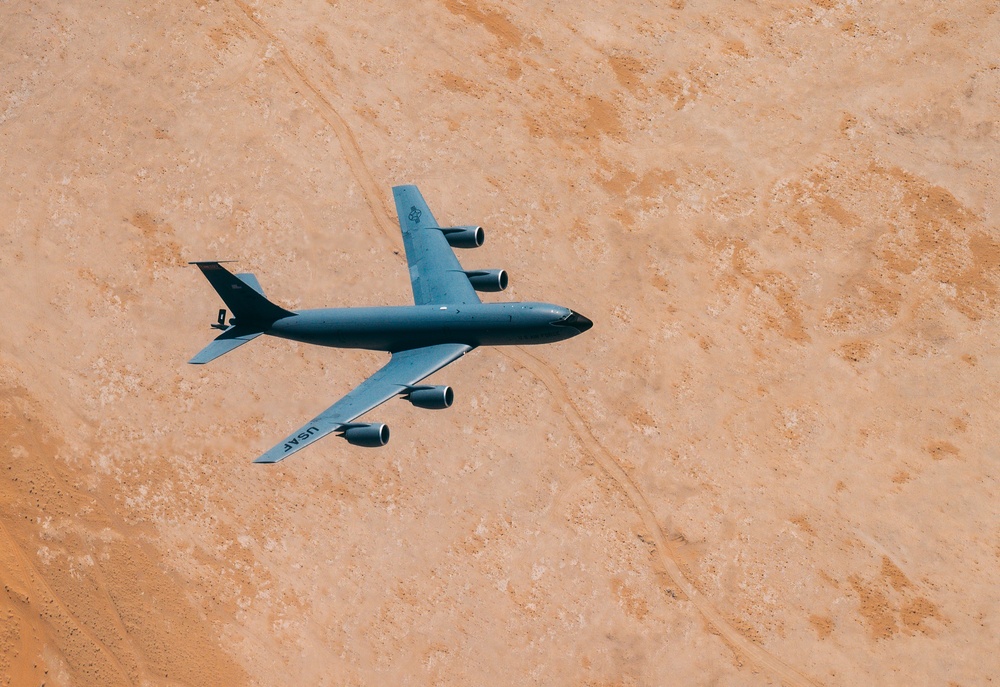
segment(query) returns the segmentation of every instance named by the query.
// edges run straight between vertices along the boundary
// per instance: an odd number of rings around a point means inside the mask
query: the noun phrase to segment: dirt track
[[[458,684],[979,685],[1000,674],[991,641],[998,633],[1000,533],[997,474],[1000,271],[997,180],[1000,20],[992,3],[693,2],[571,5],[420,2],[404,13],[384,3],[215,1],[146,6],[24,2],[0,7],[0,296],[7,307],[0,335],[0,582],[0,684]],[[513,283],[502,299],[546,300],[574,307],[598,323],[587,335],[552,347],[478,351],[434,377],[456,388],[456,407],[437,414],[392,402],[370,415],[394,428],[390,446],[370,452],[331,438],[271,469],[249,461],[376,368],[383,356],[259,340],[203,368],[184,364],[209,338],[217,297],[186,260],[234,258],[284,307],[405,303],[411,298],[389,186],[416,182],[440,221],[484,224],[487,245],[459,256],[467,267],[507,267]]]

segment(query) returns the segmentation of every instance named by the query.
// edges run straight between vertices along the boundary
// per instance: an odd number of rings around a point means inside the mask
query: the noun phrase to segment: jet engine
[[[482,246],[485,238],[484,229],[480,226],[460,226],[454,227],[440,228],[450,246],[457,248],[476,248]]]
[[[498,270],[480,270],[464,271],[468,278],[474,289],[481,292],[497,292],[505,290],[508,285],[508,276],[505,270],[500,269]]]
[[[372,424],[363,424],[350,426],[344,430],[342,435],[351,445],[366,447],[381,447],[388,443],[390,434],[389,429],[385,424],[377,423]]]
[[[448,386],[427,386],[413,388],[408,392],[405,398],[415,406],[420,408],[436,410],[448,408],[452,405],[454,398],[453,390]]]

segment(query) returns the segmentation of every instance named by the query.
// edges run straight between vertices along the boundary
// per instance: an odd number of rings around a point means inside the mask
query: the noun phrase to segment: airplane
[[[220,309],[214,328],[223,332],[188,362],[192,364],[205,364],[263,334],[321,346],[385,351],[392,355],[387,363],[350,392],[253,462],[276,463],[334,432],[355,446],[380,447],[389,441],[389,428],[383,423],[359,423],[354,420],[397,395],[422,409],[443,409],[451,406],[455,395],[450,386],[421,385],[420,381],[480,346],[543,344],[565,340],[589,330],[594,322],[567,307],[537,302],[482,303],[476,292],[500,292],[508,286],[508,275],[504,269],[464,270],[451,248],[474,248],[483,245],[485,234],[481,226],[440,227],[416,186],[406,185],[392,187],[406,254],[415,305],[406,306],[351,307],[289,311],[268,300],[254,274],[232,274],[218,261],[194,261],[234,316],[226,323],[226,309]]]

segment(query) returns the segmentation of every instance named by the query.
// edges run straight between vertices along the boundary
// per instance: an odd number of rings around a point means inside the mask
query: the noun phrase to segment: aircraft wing
[[[280,461],[329,434],[348,427],[354,419],[397,395],[408,392],[408,388],[467,353],[473,347],[463,344],[441,344],[394,353],[387,364],[322,413],[258,458],[253,462],[260,463],[272,463]]]
[[[405,185],[393,187],[393,193],[407,257],[412,288],[416,304],[456,304],[481,302],[438,224],[416,186]]]

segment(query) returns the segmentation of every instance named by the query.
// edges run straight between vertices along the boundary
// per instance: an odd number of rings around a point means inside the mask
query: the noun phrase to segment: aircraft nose
[[[580,333],[587,331],[593,327],[593,323],[591,320],[575,311],[571,311],[571,314],[568,319],[564,322],[562,324],[573,327]]]

